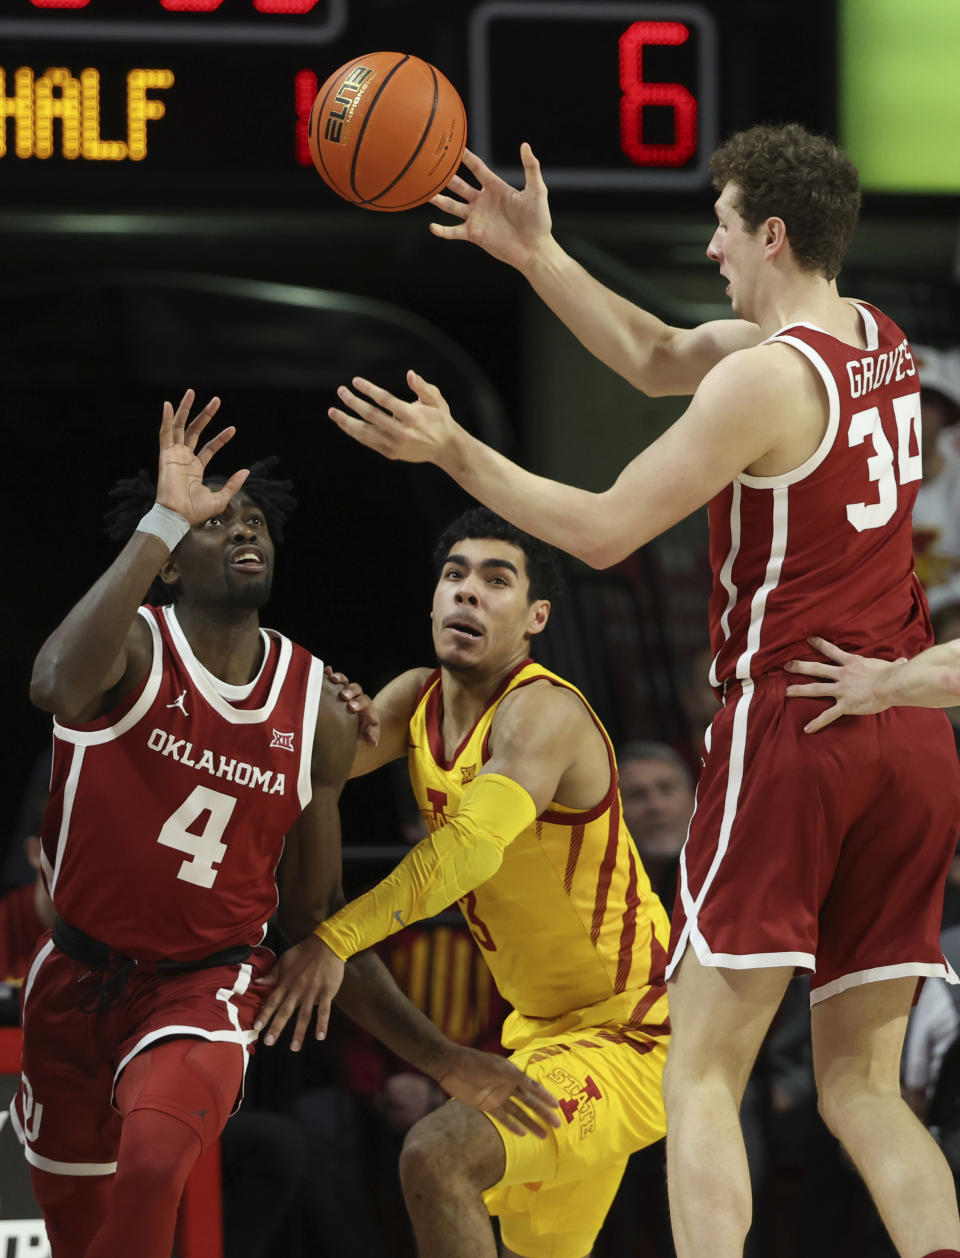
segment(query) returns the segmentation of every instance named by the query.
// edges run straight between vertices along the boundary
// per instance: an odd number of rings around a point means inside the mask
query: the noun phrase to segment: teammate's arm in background
[[[291,1046],[296,1051],[302,1045],[317,996],[317,986],[334,970],[331,996],[342,979],[337,1002],[345,1013],[389,1048],[461,1100],[496,1114],[513,1132],[545,1135],[543,1121],[555,1126],[555,1099],[502,1058],[452,1043],[400,990],[377,954],[369,952],[353,957],[345,966],[311,931],[327,914],[342,905],[339,797],[351,767],[357,736],[356,723],[337,696],[337,683],[326,681],[314,741],[312,800],[288,835],[278,878],[280,889],[280,922],[285,934],[303,941],[283,954],[266,982],[273,988],[254,1026],[272,1043],[290,1017],[297,1013]],[[329,997],[323,1007],[322,1029],[318,1009],[318,1034],[327,1028]]]
[[[150,586],[172,553],[162,538],[138,529],[103,575],[79,601],[43,645],[35,661],[30,692],[32,703],[66,721],[86,721],[109,709],[143,679],[151,660],[150,630],[136,612]],[[246,479],[247,471],[235,472],[216,493],[203,485],[203,475],[212,456],[230,440],[236,429],[228,426],[197,451],[198,438],[219,408],[219,399],[215,397],[187,424],[195,393],[188,389],[175,412],[170,402],[164,402],[160,436],[157,504],[182,517],[186,525],[193,526],[223,510]]]
[[[790,685],[787,690],[788,696],[833,699],[835,704],[806,725],[805,732],[814,733],[846,715],[869,715],[897,706],[944,708],[960,704],[960,639],[931,647],[911,660],[901,659],[889,661],[852,654],[819,637],[810,637],[809,643],[833,662],[807,661],[791,661],[784,666],[789,671],[819,678],[817,682]]]
[[[561,248],[552,235],[547,188],[530,146],[524,143],[520,151],[525,174],[525,189],[517,190],[508,185],[468,149],[462,159],[481,187],[477,188],[457,175],[447,187],[461,199],[441,194],[433,198],[432,205],[462,220],[457,225],[431,223],[431,232],[444,239],[471,241],[521,272],[539,296],[593,355],[633,384],[648,395],[692,395],[707,372],[730,352],[759,344],[763,338],[758,326],[738,319],[712,321],[689,330],[671,326],[603,286]]]

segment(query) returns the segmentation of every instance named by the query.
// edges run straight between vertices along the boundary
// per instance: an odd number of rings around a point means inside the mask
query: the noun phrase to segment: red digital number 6
[[[620,104],[621,149],[632,161],[639,166],[682,166],[697,150],[697,104],[693,95],[680,83],[644,82],[642,58],[644,45],[680,45],[686,42],[690,32],[685,24],[677,22],[635,22],[621,36],[619,42],[620,84],[623,94]],[[643,141],[643,109],[652,105],[672,108],[674,116],[674,140],[672,144],[648,144]]]

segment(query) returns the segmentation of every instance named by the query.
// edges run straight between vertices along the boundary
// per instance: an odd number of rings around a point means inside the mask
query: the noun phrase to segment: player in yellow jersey
[[[342,909],[286,955],[277,986],[260,1014],[270,1042],[299,1004],[297,1038],[302,1038],[313,1004],[318,1003],[318,1034],[323,1032],[344,959],[458,899],[500,991],[514,1007],[502,1031],[513,1061],[559,1099],[558,1125],[541,1140],[523,1138],[522,1111],[513,1101],[490,1106],[490,1117],[454,1100],[414,1126],[401,1155],[401,1177],[422,1258],[490,1258],[497,1252],[488,1213],[500,1216],[504,1253],[533,1258],[584,1258],[589,1255],[630,1153],[660,1139],[666,1130],[660,1088],[669,1027],[663,976],[669,925],[622,820],[616,766],[609,738],[579,690],[529,659],[530,641],[546,627],[557,562],[552,550],[482,508],[457,519],[440,540],[432,619],[438,669],[411,669],[387,685],[373,700],[383,722],[379,746],[358,748],[353,776],[407,754],[416,797],[431,832],[378,887]]]

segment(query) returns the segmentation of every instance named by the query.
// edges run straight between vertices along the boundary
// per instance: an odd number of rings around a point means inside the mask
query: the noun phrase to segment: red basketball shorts
[[[952,976],[939,945],[945,880],[960,831],[960,767],[950,725],[942,712],[902,707],[869,717],[846,717],[816,734],[804,734],[803,725],[824,709],[822,701],[786,697],[785,687],[798,679],[779,671],[732,687],[706,735],[695,808],[681,860],[678,893],[672,923],[668,978],[690,943],[701,964],[738,969],[793,965],[810,970],[812,1003],[868,981],[911,976]]]
[[[264,993],[251,990],[251,984],[274,965],[274,953],[257,947],[246,963],[170,975],[134,971],[118,1008],[91,1014],[78,1009],[78,981],[88,968],[59,951],[47,935],[37,949],[23,991],[23,1059],[20,1085],[11,1108],[12,1122],[31,1165],[50,1172],[71,1175],[101,1175],[114,1173],[122,1118],[112,1103],[115,1084],[128,1061],[160,1040],[171,1037],[192,1037],[236,1044],[244,1071],[250,1046],[257,1036],[251,1028]]]

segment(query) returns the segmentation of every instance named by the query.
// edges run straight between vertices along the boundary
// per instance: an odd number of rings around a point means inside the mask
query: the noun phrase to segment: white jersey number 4
[[[226,856],[227,848],[221,839],[237,802],[236,798],[213,790],[205,786],[197,786],[163,826],[157,840],[161,844],[189,854],[191,859],[182,861],[177,877],[198,886],[212,887],[219,871],[214,867]],[[199,832],[195,833],[189,828],[196,826],[206,812],[207,818]]]
[[[867,460],[869,478],[878,485],[878,501],[868,504],[864,503],[846,504],[847,519],[858,532],[884,526],[893,516],[897,507],[897,484],[903,485],[921,478],[921,426],[920,393],[913,393],[893,399],[893,407],[898,437],[897,475],[894,474],[894,454],[883,428],[880,410],[875,406],[852,415],[848,435],[849,447],[862,444],[866,438],[870,439],[874,452]],[[910,453],[911,438],[916,443],[916,453]]]

